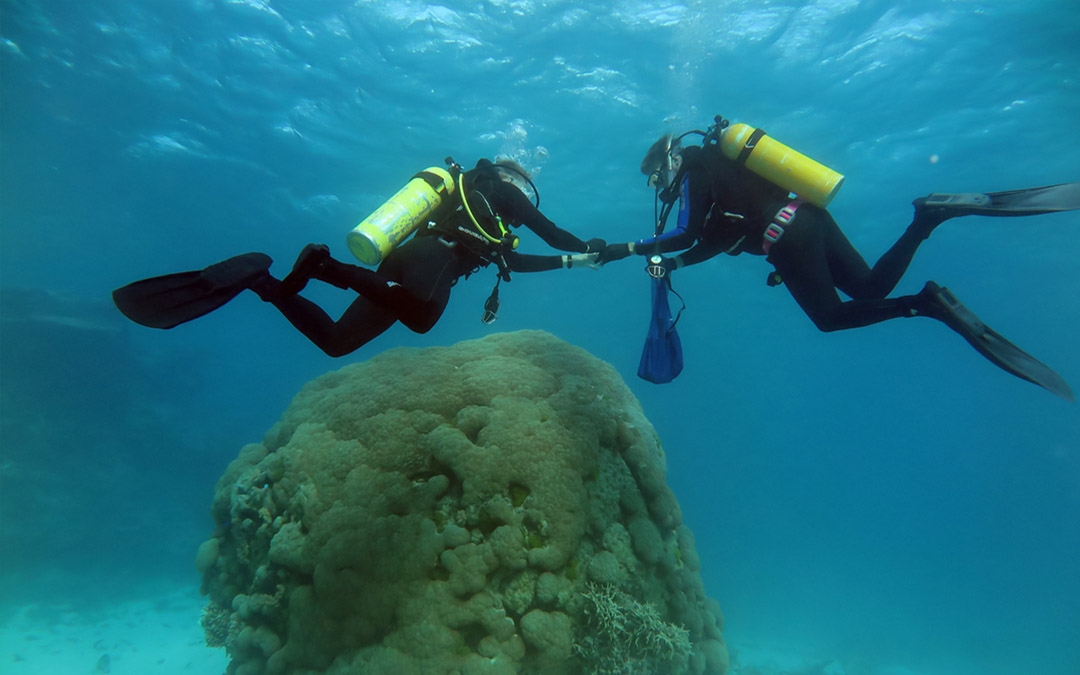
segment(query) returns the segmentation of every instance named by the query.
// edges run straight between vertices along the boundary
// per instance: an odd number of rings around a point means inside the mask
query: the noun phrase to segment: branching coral
[[[200,620],[200,624],[205,633],[207,646],[217,648],[225,647],[230,640],[231,611],[211,602],[204,607]]]
[[[587,617],[586,629],[575,644],[575,649],[597,675],[646,675],[684,672],[692,650],[689,631],[677,625],[664,621],[651,603],[644,603],[608,584],[597,584],[589,582],[581,594],[587,601],[584,610]]]

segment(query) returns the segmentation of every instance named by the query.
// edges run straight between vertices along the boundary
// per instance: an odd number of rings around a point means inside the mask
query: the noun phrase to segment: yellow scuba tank
[[[743,164],[751,171],[782,188],[794,193],[804,200],[822,208],[826,207],[843,183],[844,176],[773,139],[760,130],[745,124],[737,123],[724,130],[720,138],[721,151],[730,159]]]
[[[375,265],[381,262],[395,246],[403,241],[420,225],[425,222],[434,211],[446,198],[454,193],[455,183],[450,173],[441,167],[430,167],[413,176],[409,183],[347,234],[346,240],[352,253],[364,264]]]

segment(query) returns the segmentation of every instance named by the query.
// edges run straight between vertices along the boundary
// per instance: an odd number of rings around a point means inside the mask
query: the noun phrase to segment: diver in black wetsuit
[[[856,328],[900,317],[928,316],[946,323],[995,364],[1071,400],[1073,394],[1058,375],[984,325],[949,292],[930,280],[919,294],[889,298],[921,244],[943,220],[962,215],[1019,216],[1080,208],[1080,183],[998,193],[959,195],[933,195],[915,200],[914,220],[889,250],[870,268],[825,209],[795,199],[786,191],[726,156],[708,134],[697,132],[706,137],[704,146],[681,147],[671,135],[664,136],[652,146],[640,166],[668,210],[679,199],[678,222],[674,230],[632,242],[609,244],[597,259],[601,265],[635,254],[650,256],[649,269],[663,273],[701,262],[721,253],[763,255],[776,270],[768,276],[770,285],[784,283],[798,304],[822,332]],[[657,255],[688,249],[672,258]],[[851,299],[842,301],[838,289]],[[664,215],[657,229],[662,233]]]
[[[269,274],[270,258],[258,252],[237,256],[202,270],[145,279],[116,290],[112,297],[120,310],[138,324],[168,329],[214,310],[249,288],[275,306],[293,325],[329,356],[343,356],[372,340],[398,321],[414,332],[426,333],[441,317],[457,280],[491,264],[497,265],[500,281],[510,279],[510,272],[535,272],[582,266],[596,267],[595,259],[606,243],[600,239],[582,240],[557,226],[535,207],[513,180],[519,176],[529,179],[520,167],[508,160],[495,164],[483,159],[463,175],[471,211],[468,215],[460,198],[444,201],[431,216],[431,227],[420,227],[412,237],[392,250],[375,271],[335,260],[325,245],[308,244],[300,254],[290,274],[280,281]],[[336,322],[313,302],[298,295],[311,278],[360,294]],[[517,240],[504,225],[528,227],[552,247],[579,255],[527,255],[515,251]],[[493,322],[498,303],[497,286],[485,307],[485,322]]]
[[[377,336],[398,320],[415,333],[426,333],[436,324],[448,303],[451,291],[458,279],[492,263],[504,265],[500,272],[506,280],[509,272],[537,272],[592,263],[592,256],[527,255],[508,247],[495,251],[450,234],[455,228],[446,226],[446,220],[468,221],[464,211],[448,207],[433,217],[445,227],[430,230],[420,229],[414,237],[392,251],[375,271],[334,260],[325,246],[308,245],[298,258],[293,270],[281,283],[268,274],[253,281],[250,287],[264,300],[274,304],[293,325],[331,357],[348,354]],[[509,179],[513,176],[487,160],[480,160],[475,169],[465,173],[466,184],[471,187],[469,198],[473,211],[498,216],[513,227],[526,226],[555,249],[583,254],[596,254],[606,246],[601,239],[585,242],[548,220]],[[336,322],[314,303],[297,295],[310,278],[361,294]]]

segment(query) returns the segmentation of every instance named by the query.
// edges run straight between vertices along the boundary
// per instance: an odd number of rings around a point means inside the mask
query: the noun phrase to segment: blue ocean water
[[[478,321],[493,273],[461,283],[441,324],[422,337],[398,327],[344,359],[328,359],[250,293],[200,321],[164,333],[127,324],[108,303],[110,290],[138,278],[197,267],[250,249],[269,253],[282,275],[305,242],[326,242],[344,258],[344,234],[416,171],[452,155],[463,163],[507,153],[533,171],[547,216],[583,237],[630,240],[650,233],[653,202],[637,164],[659,134],[704,127],[716,113],[757,126],[848,176],[830,210],[856,246],[871,260],[886,250],[910,219],[910,199],[930,192],[999,190],[1080,180],[1080,6],[1073,0],[733,0],[712,2],[480,0],[434,4],[404,0],[48,0],[3,0],[0,4],[0,404],[0,581],[4,608],[27,602],[108,602],[160,583],[197,585],[191,556],[210,526],[207,510],[214,482],[243,443],[260,439],[304,381],[391,347],[441,345],[498,331],[541,327],[614,364],[640,397],[668,452],[670,482],[698,539],[707,591],[725,609],[729,645],[772,644],[840,660],[849,672],[1080,673],[1080,409],[995,369],[946,328],[928,321],[895,321],[843,333],[819,334],[783,288],[767,288],[761,258],[723,256],[675,275],[688,307],[679,326],[688,365],[676,382],[656,387],[634,377],[648,318],[648,279],[634,260],[593,270],[519,276],[502,290],[504,310],[492,329]],[[921,250],[898,292],[916,292],[929,277],[949,287],[987,322],[1080,387],[1079,214],[1024,219],[964,219],[947,223]],[[348,300],[331,288],[314,296],[337,308]]]

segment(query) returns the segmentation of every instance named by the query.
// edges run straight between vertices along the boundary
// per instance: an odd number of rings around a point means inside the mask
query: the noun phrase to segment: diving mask
[[[672,153],[679,145],[672,134],[664,134],[650,147],[641,163],[641,171],[648,176],[648,185],[655,189],[665,189],[670,182],[676,165]]]
[[[664,155],[660,166],[649,175],[648,186],[656,190],[664,190],[670,187],[674,176],[678,171],[681,166],[682,161],[682,157],[679,151],[679,146],[675,143]]]

